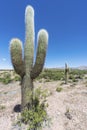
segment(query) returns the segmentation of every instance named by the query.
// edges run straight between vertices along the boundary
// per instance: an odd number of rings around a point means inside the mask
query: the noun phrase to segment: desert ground
[[[45,124],[44,122],[42,130],[87,130],[87,79],[85,78],[81,78],[83,79],[79,79],[78,82],[70,82],[67,84],[64,83],[64,81],[59,81],[61,80],[55,81],[44,82],[44,80],[41,81],[37,80],[34,83],[35,88],[40,87],[43,89],[47,89],[49,93],[49,95],[47,98],[48,107],[47,108],[47,113],[49,117],[50,121]],[[20,112],[18,108],[17,110],[17,106],[20,106],[21,102],[21,90],[20,81],[13,81],[8,84],[6,84],[0,83],[0,130],[27,130],[27,125],[26,127],[23,123],[21,126],[17,124],[18,117],[20,117]],[[57,92],[56,89],[57,87],[61,87],[62,88],[60,92]]]

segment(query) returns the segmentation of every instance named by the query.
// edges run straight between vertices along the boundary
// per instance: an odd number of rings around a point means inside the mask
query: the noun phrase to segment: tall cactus
[[[32,108],[32,103],[33,103],[32,99],[33,91],[33,80],[39,75],[42,70],[44,64],[46,53],[48,41],[48,34],[46,30],[42,29],[38,32],[38,39],[37,37],[38,47],[36,56],[36,60],[35,63],[33,63],[34,59],[34,42],[35,38],[34,23],[34,11],[32,7],[31,6],[27,6],[26,8],[25,15],[25,32],[26,30],[25,37],[25,42],[24,53],[24,57],[22,54],[23,50],[22,46],[22,42],[18,39],[12,39],[10,43],[10,45],[11,59],[15,70],[17,74],[19,74],[21,77],[21,100],[22,98],[21,102],[22,110],[26,109],[27,107],[28,109]]]
[[[69,83],[68,82],[69,72],[69,68],[67,64],[65,62],[65,84]]]

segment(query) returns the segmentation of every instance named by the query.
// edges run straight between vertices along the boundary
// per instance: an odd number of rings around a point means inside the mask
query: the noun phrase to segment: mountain
[[[78,69],[83,70],[87,70],[87,66],[79,66]]]

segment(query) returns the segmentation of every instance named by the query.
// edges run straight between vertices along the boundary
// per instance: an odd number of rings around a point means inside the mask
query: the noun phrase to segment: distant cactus
[[[69,72],[69,68],[67,64],[65,62],[65,84],[69,83],[68,82]]]
[[[32,7],[31,6],[27,6],[26,8],[25,15],[25,28],[26,26],[25,32],[26,30],[25,36],[26,34],[25,42],[24,53],[24,57],[22,54],[23,50],[22,46],[22,42],[18,39],[12,39],[10,43],[11,59],[15,70],[17,74],[19,74],[21,77],[21,91],[22,99],[21,103],[22,109],[23,110],[27,108],[29,109],[32,108],[33,100],[32,102],[33,90],[33,80],[39,75],[42,70],[44,64],[46,53],[48,41],[48,34],[46,30],[42,29],[39,31],[37,40],[38,42],[38,47],[37,51],[36,60],[34,64],[33,65],[34,57],[34,42],[35,38],[34,23],[34,11]]]

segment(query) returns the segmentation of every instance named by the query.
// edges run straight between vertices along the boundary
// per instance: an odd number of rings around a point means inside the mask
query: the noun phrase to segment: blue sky
[[[37,32],[38,34],[39,29],[44,28],[48,31],[49,35],[49,42],[47,54],[45,63],[45,67],[60,67],[64,66],[65,62],[67,62],[69,66],[74,67],[83,65],[87,65],[87,0],[6,0],[0,0],[0,69],[8,68],[12,68],[9,47],[9,43],[12,38],[17,38],[21,39],[24,43],[25,39],[25,20],[24,18],[26,5],[32,5],[35,11],[35,37],[37,37]]]

